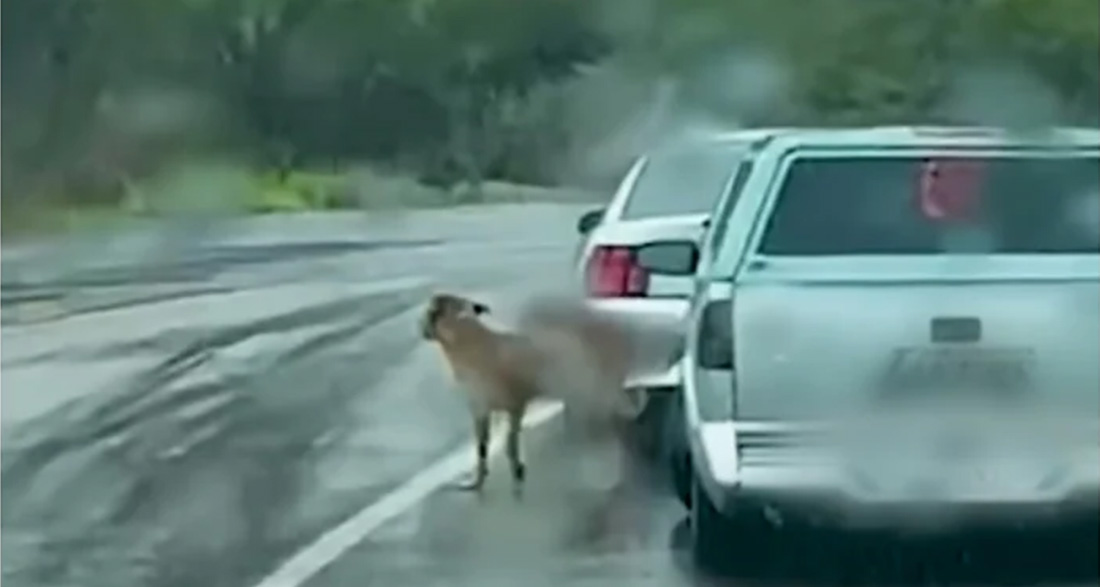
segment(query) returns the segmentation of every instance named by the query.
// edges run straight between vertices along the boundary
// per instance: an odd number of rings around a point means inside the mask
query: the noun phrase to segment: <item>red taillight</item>
[[[634,250],[630,247],[608,246],[595,247],[587,267],[586,282],[589,295],[596,297],[645,297],[648,288],[649,274],[637,264]]]

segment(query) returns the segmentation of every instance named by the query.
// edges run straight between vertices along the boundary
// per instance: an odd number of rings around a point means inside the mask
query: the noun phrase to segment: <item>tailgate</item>
[[[815,418],[897,406],[973,407],[981,414],[1000,406],[1020,414],[1084,415],[1096,419],[1100,410],[1100,271],[1095,257],[943,261],[939,260],[885,261],[769,260],[738,280],[734,306],[735,357],[739,417],[744,419]]]

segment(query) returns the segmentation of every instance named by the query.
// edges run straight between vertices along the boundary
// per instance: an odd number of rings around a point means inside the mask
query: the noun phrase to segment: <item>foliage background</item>
[[[1096,0],[156,0],[4,0],[0,55],[3,93],[3,215],[6,227],[31,225],[40,210],[104,210],[146,214],[181,210],[258,211],[387,205],[439,205],[491,199],[486,180],[528,184],[605,186],[637,151],[691,128],[767,124],[865,124],[907,122],[964,122],[1014,125],[1097,124],[1100,16]]]

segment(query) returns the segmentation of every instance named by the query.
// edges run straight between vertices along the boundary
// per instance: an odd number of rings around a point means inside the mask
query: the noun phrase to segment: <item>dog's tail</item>
[[[617,405],[616,415],[621,418],[631,420],[637,419],[645,410],[648,406],[649,394],[645,393],[635,393],[631,390],[623,390],[623,393],[619,394],[622,399]]]
[[[646,396],[642,394],[629,394],[623,388],[630,370],[634,351],[631,338],[622,326],[580,305],[563,300],[543,300],[530,306],[521,321],[521,328],[540,349],[540,354],[549,359],[542,373],[540,386],[546,393],[593,417],[635,419],[646,407]]]

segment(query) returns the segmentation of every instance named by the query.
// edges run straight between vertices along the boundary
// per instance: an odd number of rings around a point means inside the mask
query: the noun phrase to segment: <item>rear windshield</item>
[[[1030,254],[1037,253],[1089,254],[1100,252],[1100,159],[1094,154],[1077,157],[1027,156],[990,156],[964,159],[916,157],[804,158],[794,161],[781,187],[773,213],[768,222],[760,248],[763,254],[795,256],[832,255],[918,255],[952,253]]]
[[[742,144],[715,144],[657,152],[649,156],[627,201],[622,214],[622,219],[637,219],[667,215],[709,213],[712,209],[747,149]]]

